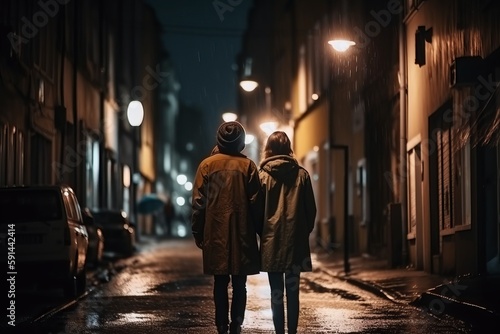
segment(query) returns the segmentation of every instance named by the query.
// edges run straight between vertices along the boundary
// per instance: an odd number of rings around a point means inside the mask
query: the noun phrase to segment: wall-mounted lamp
[[[254,90],[258,85],[258,83],[253,76],[252,68],[253,62],[253,58],[249,57],[245,59],[245,63],[243,65],[243,69],[242,78],[240,82],[240,85],[245,91],[250,92]]]
[[[258,87],[258,83],[250,78],[244,78],[244,79],[240,81],[240,85],[244,91],[250,92],[254,90]]]
[[[415,34],[415,64],[417,64],[421,67],[426,64],[426,51],[425,44],[426,42],[431,43],[432,41],[432,27],[426,30],[425,26],[419,26]]]
[[[131,126],[136,127],[141,125],[144,117],[144,111],[143,106],[141,102],[137,100],[132,100],[129,104],[127,108],[127,117],[128,121]]]
[[[339,52],[343,52],[347,51],[350,47],[356,45],[356,44],[354,41],[346,39],[334,39],[327,42],[330,44],[334,50],[338,51]]]
[[[234,113],[230,112],[227,112],[222,114],[222,118],[224,121],[225,122],[236,121],[237,117],[238,116]]]

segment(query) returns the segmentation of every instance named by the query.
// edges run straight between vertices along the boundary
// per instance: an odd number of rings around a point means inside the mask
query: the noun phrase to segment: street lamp
[[[240,85],[244,90],[248,92],[252,92],[254,90],[258,87],[258,83],[256,81],[249,78],[247,78],[245,79],[240,81]]]
[[[222,114],[222,117],[225,122],[236,121],[237,117],[238,116],[234,113],[230,112],[227,112]]]
[[[344,185],[343,189],[344,195],[343,209],[344,213],[344,220],[343,224],[344,232],[343,239],[344,237],[344,271],[346,275],[350,272],[349,253],[349,216],[348,212],[349,204],[348,200],[349,196],[349,145],[342,145],[334,144],[334,140],[333,135],[334,131],[333,126],[333,105],[332,101],[333,97],[332,80],[330,79],[329,88],[330,86],[330,107],[328,125],[328,153],[333,150],[340,150],[343,152],[344,164]],[[352,46],[357,45],[354,41],[347,39],[333,39],[328,42],[336,52],[345,52]],[[332,224],[332,212],[331,208],[333,200],[333,194],[331,186],[332,177],[330,167],[327,170],[328,183],[329,213],[329,224]],[[330,166],[331,155],[329,153],[328,156],[328,166]]]
[[[143,106],[141,102],[137,100],[132,100],[129,104],[127,108],[127,118],[129,122],[129,124],[133,127],[139,127],[142,123],[144,116],[144,111]]]
[[[144,116],[144,111],[143,106],[141,102],[137,100],[133,100],[128,104],[127,111],[127,118],[129,123],[133,128],[133,164],[132,168],[133,170],[132,174],[133,194],[133,207],[134,221],[136,224],[138,230],[137,237],[139,237],[140,233],[140,228],[139,223],[137,219],[137,193],[138,175],[140,172],[138,166],[138,154],[137,147],[138,143],[137,139],[139,128],[142,123]]]
[[[334,50],[338,51],[339,52],[345,52],[352,46],[356,45],[356,43],[354,41],[345,39],[334,39],[327,42],[330,44]]]

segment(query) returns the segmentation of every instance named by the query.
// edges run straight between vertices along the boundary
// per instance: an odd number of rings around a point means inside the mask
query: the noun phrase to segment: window
[[[307,77],[306,46],[302,45],[299,52],[299,60],[298,83],[298,103],[299,109],[301,113],[305,112],[307,109],[307,103],[308,99],[307,94]]]
[[[7,156],[7,125],[0,123],[0,185],[4,185],[6,184],[7,166],[7,161],[8,163]]]
[[[465,125],[458,115],[450,100],[431,116],[429,126],[430,136],[429,147],[430,201],[431,217],[440,231],[452,229],[458,226],[471,224],[471,153],[470,141],[462,143],[460,139],[461,132],[470,133],[470,130],[464,129]],[[455,103],[455,107],[461,104]]]
[[[454,169],[452,168],[453,160],[451,145],[452,141],[451,136],[451,128],[447,128],[445,129],[438,129],[436,133],[436,138],[438,173],[438,197],[439,223],[440,229],[444,230],[453,227],[453,186],[452,182]]]
[[[422,180],[421,171],[421,149],[420,144],[418,144],[408,152],[408,176],[409,180],[408,189],[408,234],[416,235],[417,231],[417,227],[421,218],[421,184]]]
[[[56,49],[55,36],[57,36],[57,19],[55,18],[46,16],[46,20],[45,24],[40,26],[37,33],[30,42],[33,42],[33,46],[34,64],[46,77],[50,81],[54,81],[55,61],[59,58],[57,55],[58,53]]]
[[[32,133],[30,141],[30,148],[31,174],[31,180],[30,180],[32,184],[46,184],[51,183],[51,172],[52,152],[51,148],[52,142],[45,137],[37,133]],[[62,174],[62,169],[57,172]],[[64,165],[59,167],[64,169]]]
[[[312,94],[318,92],[315,92],[314,82],[315,74],[315,66],[314,68],[315,60],[314,58],[316,53],[314,49],[315,45],[314,40],[315,40],[315,36],[314,32],[308,34],[307,41],[307,65],[306,74],[307,78],[306,83],[306,98],[308,107],[314,102],[312,98]]]
[[[360,225],[365,226],[369,219],[369,206],[367,186],[367,180],[366,159],[364,158],[358,161],[358,166],[356,176],[357,196],[360,197],[362,215]]]
[[[99,145],[97,140],[88,135],[87,139],[86,166],[86,206],[93,208],[98,207],[98,198],[99,158]]]
[[[17,131],[14,136],[15,141],[14,145],[15,145],[14,172],[14,183],[20,185],[24,183],[25,163],[24,158],[25,160],[24,149],[24,135],[21,131]]]
[[[124,164],[123,164],[121,169],[122,177],[122,204],[121,206],[125,212],[130,212],[131,206],[130,207],[131,200],[130,196],[132,181],[131,169],[128,165]]]
[[[454,222],[455,226],[460,225],[471,225],[471,175],[470,171],[471,167],[470,144],[470,139],[457,153],[455,168],[456,169],[455,173],[457,178],[457,183],[455,191],[457,205],[455,209],[455,217]]]

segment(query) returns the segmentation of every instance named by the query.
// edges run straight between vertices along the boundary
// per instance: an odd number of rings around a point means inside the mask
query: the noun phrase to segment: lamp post
[[[329,100],[330,106],[329,110],[328,131],[328,152],[331,150],[340,150],[343,152],[344,166],[344,182],[343,193],[344,199],[343,203],[344,219],[343,225],[344,231],[343,237],[344,241],[343,254],[344,252],[344,272],[346,275],[350,273],[349,250],[350,246],[349,237],[349,186],[349,145],[344,145],[334,144],[334,140],[333,135],[334,131],[333,126],[333,86],[332,79],[330,79],[329,88],[330,93]],[[345,52],[352,46],[357,45],[354,41],[346,39],[333,39],[328,42],[336,52]],[[328,197],[329,203],[328,208],[329,220],[329,224],[332,224],[332,212],[331,208],[333,200],[333,193],[331,187],[332,178],[331,173],[331,168],[327,168],[328,186]],[[330,166],[331,160],[331,155],[328,154],[328,166]]]
[[[349,198],[348,184],[349,170],[348,172],[349,164],[349,145],[337,145],[330,143],[330,148],[333,149],[343,150],[344,166],[344,185],[343,189],[344,193],[344,203],[343,201],[344,207],[343,206],[344,214],[344,262],[344,271],[346,275],[350,272],[349,253],[349,230],[348,207],[348,196]],[[330,206],[332,199],[332,195],[330,195]],[[332,193],[330,188],[330,194]]]
[[[139,128],[142,123],[144,116],[144,111],[143,106],[141,102],[137,100],[133,100],[128,104],[127,111],[127,119],[130,125],[133,129],[132,133],[133,141],[133,158],[132,175],[133,199],[132,197],[133,205],[133,213],[134,221],[137,227],[137,232],[136,237],[138,238],[140,235],[140,227],[139,223],[137,219],[137,201],[138,175],[140,172],[138,164],[138,152],[137,148],[138,142],[137,138],[139,133]]]

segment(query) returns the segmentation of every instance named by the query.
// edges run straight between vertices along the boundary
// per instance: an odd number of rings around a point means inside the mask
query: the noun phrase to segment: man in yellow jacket
[[[213,150],[211,155],[199,164],[195,178],[192,200],[192,232],[197,246],[202,249],[204,274],[214,275],[215,324],[219,333],[240,333],[244,317],[247,296],[246,287],[247,275],[259,274],[260,270],[260,256],[258,247],[257,234],[260,233],[263,216],[263,202],[257,166],[254,162],[241,153],[245,145],[245,130],[240,123],[234,121],[223,123],[217,131],[217,147]],[[230,316],[231,323],[228,318],[229,312],[228,285],[231,280],[233,291]]]

